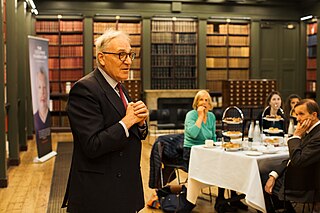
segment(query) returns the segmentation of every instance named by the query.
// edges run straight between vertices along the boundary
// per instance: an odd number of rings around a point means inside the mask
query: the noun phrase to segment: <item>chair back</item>
[[[289,164],[289,165],[285,173],[284,182],[284,200],[288,200],[298,202],[307,203],[320,202],[320,190],[319,186],[320,182],[320,174],[319,168],[314,166],[317,164],[312,164],[311,166],[303,167],[294,167]]]

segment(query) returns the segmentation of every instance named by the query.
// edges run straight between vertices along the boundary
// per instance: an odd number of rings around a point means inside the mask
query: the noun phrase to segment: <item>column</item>
[[[8,109],[8,130],[9,152],[9,165],[20,165],[19,148],[19,136],[18,113],[18,68],[17,63],[19,60],[18,56],[17,35],[17,0],[11,0],[6,2],[6,18],[7,16],[6,25],[7,39],[6,43],[7,69],[7,99],[9,108]]]

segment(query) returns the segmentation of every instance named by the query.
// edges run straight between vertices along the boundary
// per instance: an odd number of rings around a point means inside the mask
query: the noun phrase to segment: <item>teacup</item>
[[[213,147],[214,145],[214,141],[209,139],[208,139],[206,140],[205,141],[205,147]]]

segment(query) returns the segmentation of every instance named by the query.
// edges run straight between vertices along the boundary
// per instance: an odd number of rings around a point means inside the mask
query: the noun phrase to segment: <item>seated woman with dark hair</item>
[[[278,91],[274,91],[270,93],[266,99],[266,108],[261,112],[259,116],[259,120],[260,126],[264,134],[268,135],[277,136],[283,136],[286,131],[285,127],[284,126],[285,121],[284,113],[281,107],[282,105],[282,99],[280,94]]]

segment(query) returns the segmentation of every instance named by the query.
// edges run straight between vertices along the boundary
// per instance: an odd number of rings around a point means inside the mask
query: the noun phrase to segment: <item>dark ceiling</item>
[[[45,2],[67,2],[71,3],[82,2],[112,2],[122,4],[120,3],[127,2],[145,2],[146,4],[151,3],[158,3],[179,2],[186,3],[205,4],[203,3],[210,4],[233,5],[246,5],[269,6],[291,6],[295,7],[300,10],[311,8],[319,1],[317,0],[90,0],[92,1],[84,0],[33,0],[37,6],[37,4],[45,4]]]

